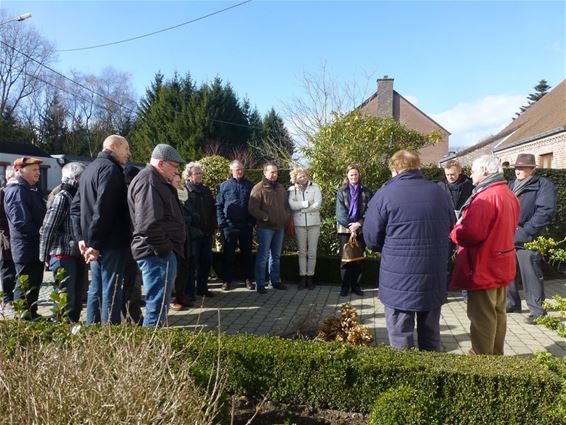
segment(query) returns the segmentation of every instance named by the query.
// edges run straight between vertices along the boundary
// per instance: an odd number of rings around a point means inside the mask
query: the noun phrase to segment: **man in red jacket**
[[[462,208],[463,214],[451,233],[451,240],[459,246],[451,285],[452,289],[465,289],[469,291],[467,309],[467,313],[470,320],[471,354],[490,354],[503,355],[504,343],[506,331],[506,286],[514,279],[516,271],[516,263],[514,247],[514,238],[518,223],[520,207],[517,198],[507,186],[507,182],[503,176],[499,160],[491,155],[484,155],[473,161],[471,177],[475,187],[472,195]]]

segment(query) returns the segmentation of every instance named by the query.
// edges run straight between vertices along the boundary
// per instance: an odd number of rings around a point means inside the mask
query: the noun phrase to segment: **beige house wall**
[[[540,155],[552,153],[553,157],[551,168],[556,169],[566,169],[566,131],[546,138],[513,147],[507,148],[504,150],[496,152],[496,156],[500,158],[502,163],[508,161],[510,165],[515,163],[516,158],[519,153],[531,153],[535,155],[537,163],[538,164]]]

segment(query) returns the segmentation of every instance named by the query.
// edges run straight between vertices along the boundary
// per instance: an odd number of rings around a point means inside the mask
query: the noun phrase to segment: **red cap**
[[[36,158],[30,157],[21,157],[23,158],[19,158],[14,161],[14,169],[17,171],[29,165],[38,164],[42,164],[43,161],[40,160]]]

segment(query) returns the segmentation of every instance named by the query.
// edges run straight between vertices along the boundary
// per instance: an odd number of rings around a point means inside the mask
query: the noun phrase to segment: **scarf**
[[[471,195],[465,202],[459,211],[458,217],[460,217],[465,208],[471,203],[475,196],[474,195],[479,192],[485,189],[489,186],[496,183],[503,182],[507,181],[502,173],[495,173],[489,175],[476,186],[473,190]]]
[[[264,177],[262,179],[263,184],[266,185],[267,185],[273,188],[277,185],[277,180],[275,181],[274,182]]]
[[[357,221],[358,207],[358,202],[360,191],[361,186],[359,183],[355,185],[348,184],[349,189],[350,193],[350,202],[348,214],[348,219],[352,222]]]
[[[516,180],[514,181],[512,189],[513,193],[517,195],[530,181],[532,179],[533,175],[531,175],[526,178],[522,180]]]

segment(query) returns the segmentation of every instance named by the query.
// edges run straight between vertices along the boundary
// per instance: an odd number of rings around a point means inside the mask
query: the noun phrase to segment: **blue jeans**
[[[277,229],[257,228],[256,231],[258,242],[255,270],[256,283],[258,287],[264,287],[266,282],[265,277],[266,265],[269,259],[268,269],[270,282],[275,285],[280,284],[280,256],[282,249],[284,238],[284,229]]]
[[[121,323],[121,315],[123,283],[123,279],[126,255],[126,249],[113,249],[103,251],[98,260],[90,263],[91,275],[91,281],[89,287],[87,299],[87,316],[86,323],[90,324],[99,322],[117,324]]]
[[[416,312],[399,310],[388,306],[384,306],[384,312],[390,345],[394,348],[401,350],[415,347],[413,334],[415,326],[415,315],[417,320],[417,332],[419,349],[422,351],[440,351],[440,326],[439,322],[441,313],[441,306],[435,308],[428,311],[420,311]]]
[[[60,268],[64,269],[64,275],[60,289],[65,289],[67,296],[67,304],[65,308],[68,312],[68,317],[71,322],[79,322],[82,305],[82,291],[85,281],[85,264],[82,257],[63,259],[52,257],[49,262],[49,267],[53,274],[54,280],[58,269]]]
[[[141,271],[146,300],[146,307],[143,326],[154,326],[161,325],[166,322],[173,286],[177,272],[177,259],[175,253],[173,252],[164,257],[154,256],[146,257],[136,261]]]

